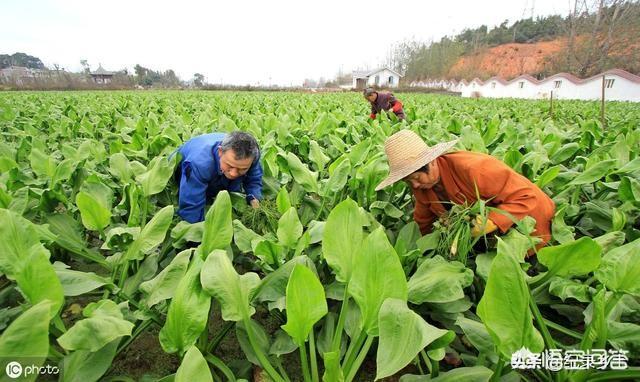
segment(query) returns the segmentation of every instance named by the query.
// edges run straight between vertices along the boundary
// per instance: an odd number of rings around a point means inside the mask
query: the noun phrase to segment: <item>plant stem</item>
[[[346,307],[348,303],[349,298],[348,291],[348,283],[345,287],[343,299],[338,321],[335,331],[333,340],[332,342],[331,351],[337,351],[339,355],[341,341],[341,337],[346,317]]]
[[[209,343],[206,348],[206,352],[212,353],[226,336],[231,329],[235,326],[235,322],[231,321],[229,321],[224,324],[222,328],[213,338]]]
[[[503,358],[499,358],[497,364],[496,368],[494,372],[491,377],[490,382],[492,382],[499,381],[501,377],[502,371],[503,368],[505,363],[502,359]]]
[[[432,376],[433,371],[432,369],[432,365],[427,354],[426,353],[423,348],[419,353],[420,356],[427,367],[429,371],[430,376]]]
[[[244,325],[250,344],[254,351],[261,365],[272,379],[276,382],[283,382],[284,380],[273,367],[268,359],[262,351],[258,345],[255,338],[252,327],[251,328],[252,322],[248,317],[243,320]]]
[[[355,339],[352,340],[345,355],[344,361],[342,367],[345,370],[349,370],[354,362],[357,355],[367,337],[367,333],[363,330],[361,330]]]
[[[299,347],[299,351],[300,355],[301,365],[303,373],[304,381],[306,382],[310,382],[311,378],[309,368],[308,358],[306,352],[306,344],[303,342]]]
[[[370,348],[375,337],[371,336],[367,336],[367,340],[366,340],[364,345],[355,361],[350,370],[343,370],[348,373],[345,382],[351,382],[355,376],[368,352]]]
[[[311,365],[312,377],[313,382],[319,382],[319,378],[317,362],[316,354],[315,337],[313,329],[312,329],[310,333],[309,339],[310,353],[310,361]]]
[[[548,349],[555,349],[556,345],[554,340],[549,332],[541,313],[538,308],[530,289],[529,290],[529,305],[533,313],[534,317],[538,324],[538,325]]]
[[[145,330],[154,322],[152,320],[148,320],[143,322],[135,329],[135,330],[129,338],[117,349],[116,354],[117,355],[119,354],[127,347]]]
[[[551,328],[566,335],[579,340],[582,340],[583,336],[580,333],[564,327],[547,319],[544,319],[545,324],[550,328]]]
[[[205,357],[206,360],[218,369],[224,374],[228,381],[233,382],[237,381],[233,373],[225,363],[217,357],[211,354],[206,354]]]

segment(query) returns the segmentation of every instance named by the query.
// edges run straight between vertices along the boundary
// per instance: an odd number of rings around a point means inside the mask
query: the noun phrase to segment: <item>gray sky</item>
[[[100,62],[106,70],[131,69],[137,64],[157,70],[174,69],[182,79],[190,79],[196,71],[204,74],[209,83],[300,85],[305,78],[333,77],[340,69],[346,71],[367,66],[374,67],[385,58],[392,44],[406,39],[433,40],[484,24],[494,27],[507,18],[511,22],[530,15],[533,5],[533,15],[568,14],[570,0],[540,0],[484,1],[460,0],[430,1],[328,0],[313,2],[301,0],[263,1],[232,0],[222,1],[200,1],[190,0],[170,1],[106,0],[102,1],[58,0],[3,0],[0,4],[0,53],[11,54],[19,51],[39,57],[48,66],[56,63],[68,70],[80,71],[80,59],[87,59],[94,70]]]

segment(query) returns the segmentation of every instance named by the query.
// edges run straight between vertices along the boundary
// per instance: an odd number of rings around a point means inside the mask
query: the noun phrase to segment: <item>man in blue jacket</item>
[[[260,156],[258,144],[254,137],[246,132],[235,131],[228,134],[222,133],[214,133],[197,136],[191,139],[181,146],[178,150],[182,158],[175,175],[179,183],[179,206],[178,215],[184,220],[190,223],[195,223],[204,220],[206,202],[217,195],[218,191],[225,190],[233,192],[239,192],[244,189],[247,201],[253,208],[259,208],[259,201],[262,197],[262,178],[263,172],[260,162]]]

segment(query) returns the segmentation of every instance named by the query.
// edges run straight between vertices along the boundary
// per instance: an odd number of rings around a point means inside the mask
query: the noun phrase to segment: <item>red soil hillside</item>
[[[473,54],[461,57],[450,70],[448,76],[450,78],[465,78],[470,79],[474,77],[487,78],[494,76],[510,79],[524,73],[538,73],[542,72],[550,57],[564,49],[566,45],[566,39],[561,40],[545,41],[530,44],[518,43],[505,44],[479,51]]]

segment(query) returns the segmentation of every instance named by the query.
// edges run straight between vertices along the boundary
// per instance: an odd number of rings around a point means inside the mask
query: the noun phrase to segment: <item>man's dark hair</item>
[[[374,93],[378,93],[372,88],[367,88],[363,90],[363,95],[366,97]]]
[[[236,159],[240,160],[248,158],[259,158],[259,149],[257,141],[251,134],[240,131],[233,131],[225,136],[220,145],[220,147],[223,153],[230,149],[233,150]]]

